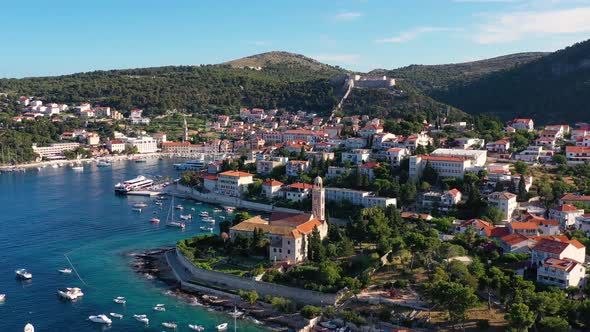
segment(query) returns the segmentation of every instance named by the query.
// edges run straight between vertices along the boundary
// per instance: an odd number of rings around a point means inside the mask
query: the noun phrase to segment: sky
[[[539,51],[554,51],[590,38],[590,0],[295,0],[86,0],[82,1],[42,0],[3,0],[0,12],[0,77],[23,77],[56,75],[87,71],[169,65],[194,65],[218,63],[254,54],[276,50],[299,53],[327,63],[358,71],[367,71],[377,68],[395,68],[412,64],[438,64],[470,61],[518,52]]]

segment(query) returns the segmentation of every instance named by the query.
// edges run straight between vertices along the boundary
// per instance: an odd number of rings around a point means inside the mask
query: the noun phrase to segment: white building
[[[157,142],[152,137],[146,136],[135,138],[126,138],[126,145],[130,148],[137,148],[137,152],[141,154],[148,153],[153,153],[157,152],[158,147],[157,146]]]
[[[567,258],[563,259],[553,258],[546,258],[537,271],[537,281],[544,284],[553,285],[564,289],[568,287],[582,287],[585,283],[586,273],[586,269],[580,262]]]
[[[396,206],[397,203],[395,198],[388,198],[375,196],[370,192],[350,189],[344,188],[325,188],[326,201],[343,202],[350,202],[351,204],[365,207],[378,206],[386,207],[390,205]]]
[[[35,142],[32,146],[33,152],[39,156],[39,160],[44,158],[47,159],[64,159],[63,151],[70,151],[74,150],[81,145],[78,143],[53,143],[48,146],[43,147],[39,147]]]
[[[488,196],[488,203],[492,206],[497,208],[502,211],[503,215],[503,221],[510,221],[514,212],[517,208],[518,204],[516,200],[517,195],[509,192],[494,192]]]
[[[107,143],[107,149],[112,153],[120,153],[124,151],[126,146],[125,142],[122,140],[109,140]]]
[[[300,202],[311,197],[312,190],[314,185],[303,183],[298,182],[287,186],[284,190],[284,194],[286,199],[290,201]]]
[[[525,130],[530,131],[534,130],[534,123],[532,119],[528,118],[517,118],[512,121],[511,126],[514,128],[518,130]]]
[[[558,220],[563,228],[567,228],[576,224],[576,218],[577,218],[585,214],[583,209],[579,209],[573,205],[569,204],[564,204],[560,206],[550,209],[549,215],[550,219]]]
[[[439,156],[418,155],[416,156],[411,156],[409,162],[409,177],[414,180],[420,178],[424,169],[428,162],[434,168],[440,177],[463,178],[466,170],[472,166],[470,159],[457,157]]]
[[[400,166],[401,161],[406,158],[409,154],[408,150],[404,148],[391,148],[386,151],[386,157],[389,162],[392,166],[396,167]]]
[[[566,152],[567,164],[571,166],[572,165],[580,164],[585,163],[590,163],[590,147],[578,146],[566,146]]]
[[[455,149],[447,149],[439,148],[434,151],[430,154],[431,156],[454,157],[467,159],[471,160],[471,165],[476,166],[483,167],[487,160],[487,150],[477,150]]]
[[[235,197],[239,197],[247,190],[247,186],[253,182],[253,175],[249,173],[238,171],[227,171],[219,174],[217,184],[217,192],[224,195]]]
[[[270,199],[280,196],[281,192],[280,192],[283,185],[283,183],[282,182],[271,179],[264,182],[263,181],[262,187],[262,191],[264,196]]]
[[[356,149],[351,151],[342,153],[342,162],[344,162],[348,161],[354,164],[355,164],[359,165],[368,161],[370,156],[370,150],[366,149]]]

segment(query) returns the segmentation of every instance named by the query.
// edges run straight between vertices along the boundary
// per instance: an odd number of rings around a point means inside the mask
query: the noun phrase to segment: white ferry
[[[138,177],[125,181],[121,183],[117,183],[115,186],[115,192],[123,194],[127,193],[131,191],[142,189],[149,187],[153,185],[154,181],[143,176],[138,176]]]
[[[205,161],[203,160],[191,160],[193,161],[189,161],[179,164],[175,164],[173,165],[175,169],[180,170],[198,170],[196,171],[203,169],[206,165]]]

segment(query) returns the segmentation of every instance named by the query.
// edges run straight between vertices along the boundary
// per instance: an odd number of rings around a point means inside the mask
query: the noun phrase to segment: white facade
[[[253,182],[253,175],[248,173],[237,171],[227,171],[219,174],[217,184],[217,191],[222,194],[234,197],[238,197],[242,195],[247,189],[248,185]]]
[[[463,178],[467,169],[471,167],[471,160],[465,158],[441,156],[433,156],[419,155],[417,156],[411,156],[409,163],[409,177],[414,180],[418,179],[421,175],[428,162],[437,172],[440,177]]]
[[[429,155],[433,156],[450,157],[462,158],[471,160],[471,166],[484,166],[487,160],[487,150],[477,150],[455,149],[445,149],[439,148],[434,151]]]
[[[584,215],[584,209],[579,209],[574,206],[570,204],[564,204],[560,206],[550,210],[549,215],[550,219],[553,219],[559,221],[562,227],[565,228],[572,226],[576,224],[576,218],[580,217]]]
[[[355,164],[359,165],[368,161],[370,156],[370,150],[364,149],[356,149],[349,152],[343,152],[342,155],[342,162],[348,161],[354,164]]]
[[[157,142],[152,137],[146,136],[136,138],[127,138],[126,143],[128,147],[132,148],[136,147],[138,152],[138,153],[142,154],[147,153],[153,153],[157,152]]]
[[[325,188],[325,197],[326,201],[345,202],[349,202],[355,205],[366,207],[377,206],[388,207],[386,206],[392,205],[396,206],[396,198],[391,198],[379,197],[375,196],[370,192],[350,189],[342,188]]]
[[[44,147],[38,147],[37,144],[33,144],[32,148],[33,148],[34,153],[38,154],[39,158],[56,159],[63,159],[63,151],[70,151],[74,150],[80,146],[80,143],[53,143],[48,146]]]
[[[488,196],[488,203],[492,206],[497,208],[501,210],[503,214],[503,221],[510,221],[514,212],[518,206],[516,199],[516,195],[509,192],[494,192]]]

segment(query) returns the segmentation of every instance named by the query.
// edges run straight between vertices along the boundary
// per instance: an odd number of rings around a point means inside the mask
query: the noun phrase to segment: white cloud
[[[363,13],[359,12],[342,12],[337,14],[332,18],[337,21],[350,21],[355,20],[363,16]]]
[[[418,27],[414,29],[407,31],[403,32],[396,36],[388,38],[384,38],[375,40],[375,42],[380,43],[401,43],[413,40],[423,34],[437,32],[452,31],[457,29],[445,27],[439,27],[425,26],[423,27]]]
[[[339,64],[352,65],[358,64],[358,60],[360,59],[360,55],[356,54],[318,54],[316,55],[311,55],[310,57],[318,61],[323,62],[327,62]]]
[[[480,27],[480,30],[472,37],[477,43],[484,44],[490,44],[510,42],[520,40],[529,36],[544,36],[562,34],[585,33],[590,32],[590,7],[582,7],[568,9],[552,10],[532,12],[520,12],[504,14],[490,17],[488,22]]]

